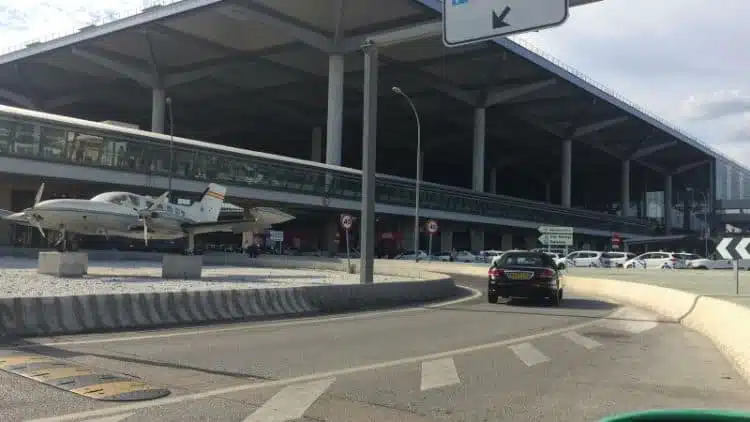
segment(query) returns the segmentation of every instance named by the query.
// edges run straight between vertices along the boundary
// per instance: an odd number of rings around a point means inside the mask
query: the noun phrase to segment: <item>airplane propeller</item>
[[[46,239],[46,235],[42,227],[38,218],[32,212],[29,218],[29,222],[35,226],[38,230],[42,237]],[[35,196],[34,207],[40,202],[44,191],[45,183],[42,183],[39,188]]]
[[[142,209],[138,211],[138,220],[143,223],[143,228],[144,242],[147,247],[148,244],[148,222],[153,218],[157,216],[156,211],[159,208],[165,205],[168,201],[169,191],[166,191],[153,202],[149,207]]]

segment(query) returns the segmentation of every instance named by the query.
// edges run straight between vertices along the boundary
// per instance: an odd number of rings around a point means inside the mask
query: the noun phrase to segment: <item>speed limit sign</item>
[[[344,229],[349,230],[352,226],[353,222],[353,218],[351,215],[347,214],[342,214],[340,220],[341,224]]]
[[[431,233],[435,233],[437,232],[439,227],[437,221],[433,220],[429,220],[427,224],[427,230]]]

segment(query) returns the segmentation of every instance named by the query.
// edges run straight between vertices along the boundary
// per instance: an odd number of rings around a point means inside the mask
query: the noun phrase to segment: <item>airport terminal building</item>
[[[631,239],[723,231],[721,201],[750,199],[750,180],[746,168],[520,41],[503,39],[449,49],[441,43],[439,0],[184,0],[158,2],[135,15],[81,29],[70,35],[33,43],[0,55],[0,104],[0,156],[0,208],[20,210],[31,205],[38,185],[45,180],[50,194],[84,198],[111,189],[159,195],[171,183],[178,196],[192,198],[211,181],[227,185],[229,202],[245,208],[264,203],[284,209],[298,218],[284,227],[285,241],[293,248],[335,250],[341,235],[339,216],[343,211],[357,215],[361,207],[364,66],[377,68],[376,231],[382,248],[411,248],[417,177],[421,180],[419,217],[439,221],[435,250],[536,247],[539,225],[572,226],[576,234],[576,247],[607,248],[613,233]],[[35,244],[33,234],[18,228],[0,227],[0,244]],[[376,60],[363,61],[362,44],[369,39],[377,49]],[[571,0],[571,6],[585,7],[589,0]]]

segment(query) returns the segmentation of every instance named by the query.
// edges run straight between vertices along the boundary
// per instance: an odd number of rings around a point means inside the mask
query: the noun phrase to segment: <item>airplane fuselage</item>
[[[143,224],[139,221],[137,209],[113,203],[78,199],[53,199],[38,203],[33,209],[26,211],[27,215],[32,214],[43,229],[54,230],[59,230],[63,228],[69,232],[85,235],[100,235],[138,239],[143,239]],[[149,239],[168,240],[183,238],[186,234],[181,228],[181,223],[192,222],[181,208],[170,205],[159,211],[158,216],[149,223]],[[23,222],[22,213],[8,217],[9,219]]]

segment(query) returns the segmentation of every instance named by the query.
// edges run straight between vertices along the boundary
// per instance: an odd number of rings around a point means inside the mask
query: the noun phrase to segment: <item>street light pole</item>
[[[174,136],[174,118],[173,114],[171,97],[167,97],[165,100],[168,109],[170,122],[170,132],[169,155],[169,162],[168,185],[168,191],[169,193],[167,198],[168,202],[172,202],[172,186],[173,160],[174,150],[173,146]]]
[[[709,203],[705,194],[701,191],[702,192],[698,192],[701,196],[703,200],[704,204],[704,241],[705,257],[708,257],[708,242],[710,234],[710,228],[708,218],[709,220]]]
[[[392,92],[405,98],[412,110],[416,121],[417,129],[417,147],[416,160],[415,205],[414,232],[414,246],[415,261],[418,261],[419,229],[419,216],[420,194],[421,162],[421,127],[419,115],[415,106],[411,99],[403,90],[396,86],[392,86]]]

